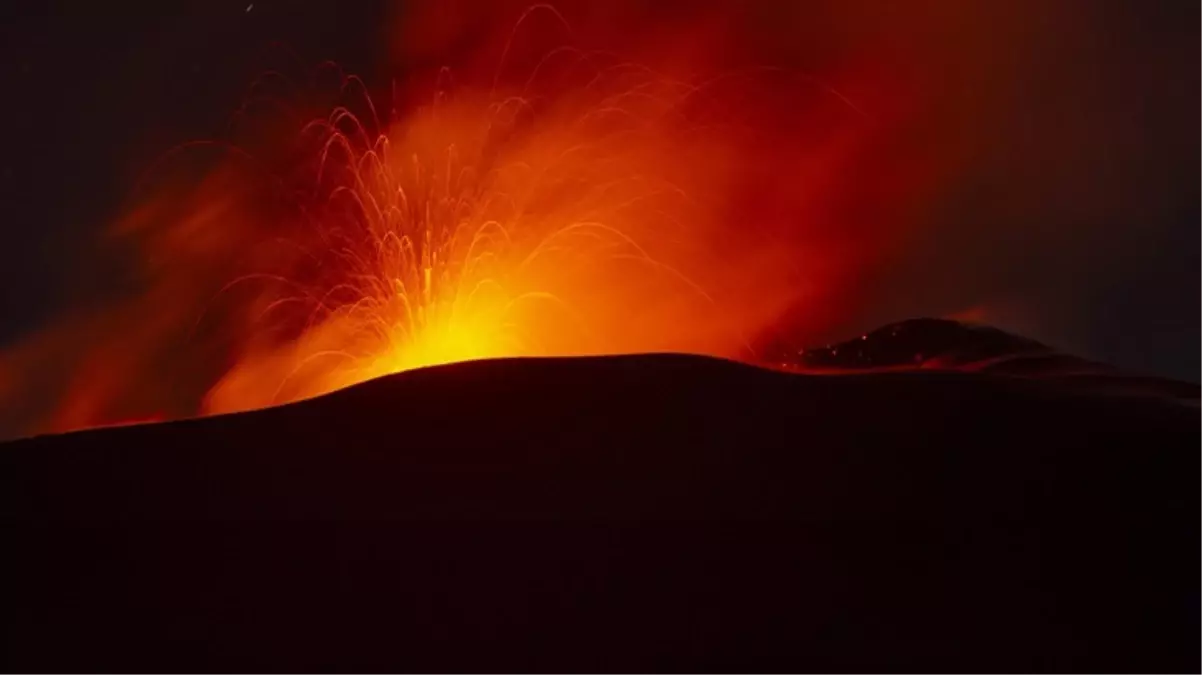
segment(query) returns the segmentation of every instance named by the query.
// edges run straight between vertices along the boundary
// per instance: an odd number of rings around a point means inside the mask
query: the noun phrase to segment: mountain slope
[[[1199,627],[1198,409],[1173,398],[1091,392],[1053,380],[935,371],[805,377],[701,357],[648,355],[604,358],[488,361],[404,373],[303,403],[238,415],[29,439],[0,446],[0,516],[11,534],[5,579],[7,669],[538,670],[1195,670]]]

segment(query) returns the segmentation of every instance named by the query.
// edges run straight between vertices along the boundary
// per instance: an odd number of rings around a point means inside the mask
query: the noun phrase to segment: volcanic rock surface
[[[0,445],[0,517],[5,523],[5,670],[381,670],[1198,671],[1200,618],[1198,485],[1200,424],[1196,385],[1082,386],[1082,368],[1035,368],[1050,349],[1000,332],[945,323],[907,322],[825,350],[806,351],[794,366],[866,371],[812,377],[701,357],[666,355],[476,362],[403,373],[301,403],[251,413],[34,438]],[[917,354],[945,365],[1012,362],[1004,368],[910,368]],[[1126,376],[1099,368],[1088,376],[1114,384]]]
[[[760,358],[767,365],[804,373],[877,372],[891,370],[953,370],[1056,380],[1059,385],[1132,394],[1140,393],[1197,403],[1201,390],[1198,384],[1125,372],[1105,364],[1077,357],[1031,339],[1015,335],[990,326],[936,318],[920,318],[890,324],[847,341],[817,348],[794,349],[779,343],[766,347]]]

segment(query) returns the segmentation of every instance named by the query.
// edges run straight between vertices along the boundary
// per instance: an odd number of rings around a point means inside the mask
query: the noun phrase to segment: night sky
[[[1200,366],[1199,120],[1197,2],[1040,2],[1022,0],[962,11],[958,2],[812,3],[768,20],[754,58],[794,65],[837,61],[847,54],[909,54],[909,73],[929,84],[925,122],[898,141],[898,153],[920,155],[925,148],[956,149],[961,159],[927,209],[929,220],[904,253],[865,274],[844,326],[849,333],[908,316],[947,313],[982,304],[988,321],[1127,368],[1198,381]],[[115,262],[94,254],[93,239],[121,211],[140,172],[165,150],[182,141],[218,136],[249,81],[260,71],[264,47],[279,40],[313,63],[329,58],[377,83],[406,69],[397,54],[392,6],[353,0],[125,3],[73,2],[4,3],[0,63],[5,152],[0,164],[0,201],[5,207],[0,252],[0,344],[14,341],[72,303],[89,302],[121,286]],[[438,60],[436,47],[422,58]],[[911,5],[902,16],[895,4]]]

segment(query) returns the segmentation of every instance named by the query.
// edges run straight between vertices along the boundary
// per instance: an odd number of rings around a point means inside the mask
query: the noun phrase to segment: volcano
[[[994,329],[937,320],[898,323],[828,348],[772,351],[766,368],[705,357],[665,354],[581,358],[488,360],[402,372],[306,401],[253,412],[29,438],[0,445],[0,511],[6,527],[5,670],[381,670],[1198,671],[1200,618],[1198,487],[1199,387],[1193,384],[1135,377]]]

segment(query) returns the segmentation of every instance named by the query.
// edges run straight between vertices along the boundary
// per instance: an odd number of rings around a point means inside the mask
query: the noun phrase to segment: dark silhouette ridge
[[[727,670],[1196,671],[1199,667],[1199,410],[1188,389],[1131,391],[1072,378],[926,370],[807,377],[689,355],[647,355],[603,358],[489,361],[426,369],[369,382],[319,399],[245,414],[35,438],[0,445],[0,513],[11,536],[5,558],[6,670]]]
[[[1125,372],[1108,365],[1069,354],[1034,340],[1012,334],[990,326],[936,318],[919,318],[890,324],[849,340],[816,348],[795,348],[780,340],[763,346],[758,359],[774,367],[811,374],[830,372],[834,373],[930,370],[953,370],[1057,380],[1059,384],[1098,393],[1107,392],[1160,396],[1196,403],[1202,393],[1202,386],[1196,383]]]

